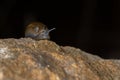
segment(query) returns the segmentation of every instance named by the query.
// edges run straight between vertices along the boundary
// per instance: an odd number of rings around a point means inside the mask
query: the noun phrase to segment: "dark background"
[[[49,1],[23,0],[25,1],[17,0],[2,0],[4,1],[0,1],[0,38],[19,38],[24,37],[24,33],[25,27],[30,22],[34,21],[38,21],[42,22],[47,25],[49,29],[55,27],[56,29],[57,30],[51,32],[51,40],[56,42],[58,44],[64,46],[71,46],[79,48],[87,52],[98,55],[104,58],[120,58],[120,8],[120,1],[118,0],[90,0],[70,1]]]

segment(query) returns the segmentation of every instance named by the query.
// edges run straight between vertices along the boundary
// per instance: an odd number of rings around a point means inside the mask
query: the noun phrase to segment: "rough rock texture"
[[[51,41],[45,40],[36,41],[29,38],[23,38],[19,39],[1,39],[0,42],[0,80],[120,80],[120,60],[106,60],[94,55],[92,55],[74,47],[66,46],[65,47],[57,45],[56,43]]]

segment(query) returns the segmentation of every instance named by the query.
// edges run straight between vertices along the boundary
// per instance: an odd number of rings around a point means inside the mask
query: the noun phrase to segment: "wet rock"
[[[19,39],[1,39],[0,42],[0,80],[120,80],[120,60],[109,60],[103,59],[99,57],[83,51],[77,48],[72,47],[68,46],[60,46],[58,45],[54,42],[48,40],[44,40],[36,41],[29,38],[23,38]]]

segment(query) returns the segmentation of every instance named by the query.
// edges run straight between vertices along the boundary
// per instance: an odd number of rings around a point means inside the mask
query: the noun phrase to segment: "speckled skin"
[[[55,29],[55,28],[49,30],[47,27],[47,26],[40,22],[34,22],[30,23],[26,28],[25,35],[25,37],[29,37],[36,40],[49,39],[50,39],[49,32]]]

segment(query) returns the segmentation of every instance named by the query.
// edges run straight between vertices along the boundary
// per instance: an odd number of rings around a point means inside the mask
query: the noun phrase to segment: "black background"
[[[38,21],[42,22],[47,25],[49,29],[54,27],[57,29],[49,34],[51,35],[51,40],[56,42],[58,44],[64,46],[71,46],[79,48],[87,52],[98,55],[104,58],[120,58],[120,8],[120,1],[118,0],[94,0],[66,1],[44,1],[30,0],[32,1],[26,0],[22,1],[20,0],[2,0],[4,1],[0,1],[0,37],[1,39],[6,38],[19,38],[24,37],[24,33],[25,27],[30,22],[34,21]]]

